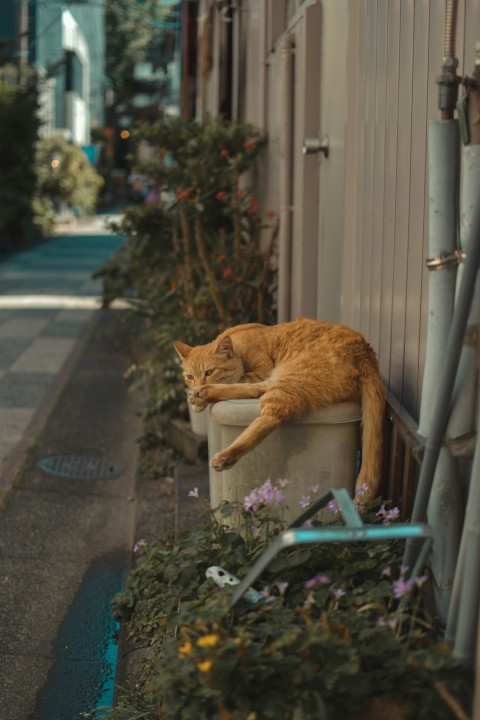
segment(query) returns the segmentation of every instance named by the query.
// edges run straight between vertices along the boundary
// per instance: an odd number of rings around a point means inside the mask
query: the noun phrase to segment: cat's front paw
[[[235,465],[238,458],[231,455],[227,455],[221,451],[214,455],[211,461],[211,467],[217,471],[221,471],[229,469]]]
[[[189,390],[187,396],[188,401],[195,411],[199,412],[204,410],[208,406],[208,401],[205,397],[200,394],[203,389],[204,388],[198,387]]]

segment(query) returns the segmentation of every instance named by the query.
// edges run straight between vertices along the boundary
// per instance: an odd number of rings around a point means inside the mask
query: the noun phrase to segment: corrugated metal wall
[[[279,0],[242,0],[235,12],[241,16],[244,39],[245,85],[238,100],[241,118],[262,127],[268,138],[266,154],[259,168],[258,194],[262,208],[277,210],[283,219],[287,218],[292,230],[283,264],[289,277],[279,286],[280,304],[286,310],[281,319],[305,314],[343,322],[363,332],[378,354],[383,379],[413,419],[418,419],[425,351],[428,279],[424,261],[428,256],[427,120],[438,117],[436,77],[440,74],[443,52],[445,0],[299,0],[285,4]],[[460,75],[473,73],[476,37],[480,37],[480,0],[459,0],[456,50]],[[286,116],[282,54],[286,37],[294,46],[291,115],[291,198],[282,197],[280,180],[284,159]],[[213,70],[207,82],[205,109],[218,113],[219,43],[213,42]],[[329,158],[302,155],[303,137],[328,135],[332,146]],[[212,0],[201,0],[202,13],[216,7],[214,38],[219,34],[220,12]]]
[[[428,118],[438,117],[436,77],[439,73],[443,57],[444,3],[437,0],[356,0],[348,5],[352,56],[349,62],[348,86],[349,108],[347,130],[352,140],[348,144],[346,173],[354,173],[346,199],[347,227],[344,252],[353,254],[355,270],[351,287],[344,288],[343,319],[361,330],[377,351],[384,379],[409,413],[418,419],[426,335],[427,274],[424,261],[428,255],[427,132]],[[473,72],[476,31],[480,26],[477,1],[467,0],[459,8],[457,42],[460,74]]]

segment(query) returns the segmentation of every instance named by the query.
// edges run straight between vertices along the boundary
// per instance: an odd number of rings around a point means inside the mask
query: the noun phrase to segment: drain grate
[[[44,458],[37,463],[37,467],[47,473],[62,477],[73,479],[103,479],[114,478],[122,473],[122,469],[121,465],[104,458],[73,455],[58,455]]]

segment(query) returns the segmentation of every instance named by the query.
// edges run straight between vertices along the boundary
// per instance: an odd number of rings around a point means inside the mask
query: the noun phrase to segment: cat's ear
[[[174,347],[181,360],[186,359],[192,350],[192,347],[184,343],[180,342],[174,342]]]
[[[224,356],[228,358],[233,358],[233,345],[230,336],[225,336],[219,343],[216,348],[216,353]]]

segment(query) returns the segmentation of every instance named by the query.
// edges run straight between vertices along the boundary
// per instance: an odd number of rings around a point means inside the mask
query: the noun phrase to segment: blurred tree
[[[161,45],[165,32],[167,19],[171,9],[159,0],[106,0],[106,34],[107,46],[106,57],[107,73],[118,100],[131,93],[135,65],[148,59],[151,55],[153,49]]]
[[[31,238],[34,232],[32,202],[36,184],[35,165],[35,150],[39,127],[39,121],[37,113],[38,101],[38,80],[34,70],[21,73],[12,65],[1,67],[0,78],[0,126],[1,130],[0,151],[0,249],[9,249]]]

